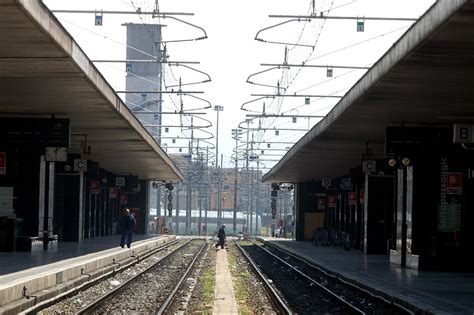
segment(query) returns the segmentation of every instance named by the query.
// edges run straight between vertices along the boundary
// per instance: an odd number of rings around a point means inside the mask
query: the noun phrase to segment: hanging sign
[[[322,187],[326,188],[330,188],[332,186],[332,182],[330,178],[323,178],[322,181]]]
[[[110,187],[108,188],[109,192],[109,198],[113,199],[117,198],[118,192],[118,188],[116,187]]]
[[[128,194],[126,193],[122,193],[120,197],[120,204],[123,205],[128,203]]]
[[[6,173],[6,152],[0,152],[0,175],[5,175]]]
[[[102,12],[98,13],[97,11],[95,14],[95,26],[102,26],[103,24],[103,16]]]
[[[318,198],[317,205],[317,209],[320,210],[324,210],[326,207],[326,198]]]
[[[336,196],[328,196],[328,207],[331,208],[336,208],[337,203],[337,199]]]
[[[447,194],[456,195],[461,195],[462,193],[462,173],[447,172]]]
[[[365,192],[364,190],[360,190],[359,195],[359,202],[362,204],[364,204],[365,200]]]
[[[100,181],[90,181],[90,193],[93,194],[99,194],[100,188]]]
[[[356,205],[357,201],[357,196],[356,192],[348,192],[348,205],[351,206]]]
[[[116,181],[115,185],[119,187],[125,186],[125,177],[116,177]]]
[[[340,188],[343,190],[350,190],[352,189],[352,185],[351,180],[350,178],[345,178],[341,180]]]

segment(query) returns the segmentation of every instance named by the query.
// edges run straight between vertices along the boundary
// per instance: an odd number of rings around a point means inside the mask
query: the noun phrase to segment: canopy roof
[[[87,134],[87,142],[91,147],[91,154],[85,157],[100,163],[102,167],[112,172],[138,175],[142,179],[183,180],[182,174],[169,157],[129,110],[70,35],[60,24],[47,8],[39,0],[0,0],[0,117],[44,117],[69,118],[71,131],[71,152],[80,152],[80,143]]]

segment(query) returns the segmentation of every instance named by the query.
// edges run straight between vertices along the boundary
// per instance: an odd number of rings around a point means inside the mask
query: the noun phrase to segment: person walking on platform
[[[132,214],[128,208],[124,209],[124,214],[121,219],[121,230],[122,232],[120,245],[123,249],[125,245],[126,244],[128,248],[130,248],[132,241],[132,234],[134,226],[136,222],[133,213]]]
[[[221,228],[219,230],[217,235],[219,240],[218,243],[215,244],[216,250],[219,246],[220,245],[222,250],[223,249],[224,249],[226,235],[225,234],[225,224],[223,224]]]

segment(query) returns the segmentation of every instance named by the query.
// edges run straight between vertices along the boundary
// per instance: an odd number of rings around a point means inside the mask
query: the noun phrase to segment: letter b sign
[[[454,127],[454,137],[453,142],[456,143],[472,143],[472,125],[461,125],[455,124]]]

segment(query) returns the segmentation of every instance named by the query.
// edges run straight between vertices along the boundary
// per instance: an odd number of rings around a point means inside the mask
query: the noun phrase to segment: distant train
[[[216,233],[218,229],[217,211],[207,211],[207,228],[206,225],[206,211],[201,209],[201,231],[203,234],[212,235]],[[257,220],[258,227],[261,228],[261,216],[254,213],[250,216],[240,211],[236,213],[236,233],[241,232],[246,233],[248,224],[247,225],[247,220],[251,221],[253,232],[255,229],[255,220]],[[179,210],[179,222],[178,229],[176,229],[176,212],[175,208],[172,212],[172,233],[177,234],[185,234],[186,228],[186,210]],[[164,220],[169,218],[162,218],[169,213],[162,210],[161,215],[161,219],[157,218],[156,208],[150,208],[150,221],[149,232],[156,232],[160,225],[163,225]],[[226,225],[227,234],[233,234],[233,211],[222,211],[222,221],[221,223]],[[191,218],[190,233],[196,235],[199,230],[199,210],[191,210]],[[167,223],[164,227],[168,227]]]

